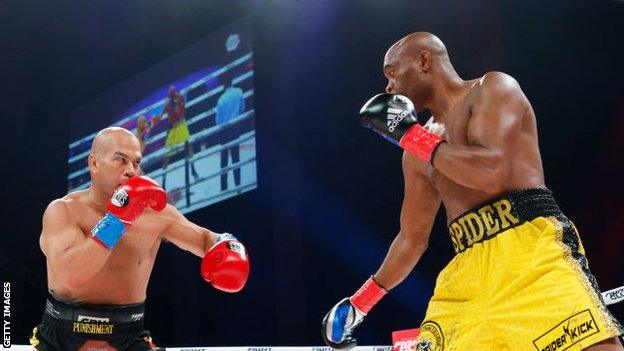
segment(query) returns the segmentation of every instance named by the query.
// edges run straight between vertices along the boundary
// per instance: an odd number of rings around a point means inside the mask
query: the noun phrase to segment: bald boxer
[[[590,271],[578,233],[572,222],[562,213],[545,184],[538,143],[536,120],[532,107],[516,81],[504,72],[490,72],[476,79],[464,80],[454,71],[445,46],[439,38],[427,32],[417,32],[403,38],[389,48],[385,56],[383,70],[388,82],[386,93],[373,96],[360,111],[360,122],[403,149],[404,199],[400,219],[400,229],[378,271],[354,294],[336,304],[324,318],[322,336],[333,348],[350,348],[357,343],[351,332],[383,296],[407,277],[427,247],[431,228],[441,203],[445,208],[449,233],[456,255],[439,275],[417,341],[417,350],[533,350],[544,351],[567,350],[624,350],[618,338],[624,330],[605,307],[595,280]],[[424,125],[418,124],[416,112],[428,108],[435,117]]]
[[[202,276],[216,288],[230,292],[238,291],[244,287],[249,271],[249,264],[244,247],[230,233],[218,234],[190,222],[177,210],[167,203],[165,191],[155,181],[141,175],[141,151],[140,142],[133,133],[125,129],[114,127],[101,130],[94,139],[88,161],[92,185],[87,189],[69,194],[50,203],[44,214],[40,245],[46,258],[49,294],[42,322],[34,330],[31,343],[38,350],[157,350],[143,324],[146,290],[159,247],[164,240],[203,258],[201,266]]]

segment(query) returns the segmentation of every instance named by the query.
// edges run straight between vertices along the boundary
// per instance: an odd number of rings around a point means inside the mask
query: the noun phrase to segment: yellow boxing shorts
[[[185,119],[182,119],[174,124],[169,130],[167,136],[165,143],[165,147],[170,148],[185,142],[189,141],[190,135],[188,127]]]
[[[600,341],[623,334],[622,327],[606,308],[595,279],[590,271],[578,233],[572,222],[559,209],[550,191],[546,189],[530,189],[508,193],[475,207],[450,222],[449,231],[456,255],[438,276],[433,296],[430,300],[417,345],[417,350],[440,351],[494,350],[541,351],[581,350]]]

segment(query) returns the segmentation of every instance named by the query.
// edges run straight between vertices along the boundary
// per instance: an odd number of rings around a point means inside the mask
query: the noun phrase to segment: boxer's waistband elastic
[[[49,293],[48,297],[46,301],[45,315],[54,319],[74,322],[93,323],[123,323],[142,322],[144,317],[145,303],[122,305],[102,305],[96,304],[76,303],[65,301]]]
[[[476,244],[490,239],[509,229],[540,216],[550,216],[562,214],[550,190],[543,188],[536,188],[509,192],[487,201],[465,212],[454,219],[449,224],[449,233],[456,253],[461,253]]]

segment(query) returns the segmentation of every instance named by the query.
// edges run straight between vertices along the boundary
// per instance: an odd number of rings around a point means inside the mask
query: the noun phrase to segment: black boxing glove
[[[444,141],[443,136],[431,132],[419,124],[413,103],[406,96],[386,93],[382,93],[374,96],[364,104],[359,113],[360,124],[365,127],[373,130],[392,143],[401,147],[410,153],[428,163],[432,163],[433,155],[438,146]]]

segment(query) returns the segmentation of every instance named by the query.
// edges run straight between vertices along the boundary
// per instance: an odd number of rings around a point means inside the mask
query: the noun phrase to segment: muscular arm
[[[405,181],[405,191],[400,220],[401,226],[400,231],[394,240],[381,266],[375,275],[376,282],[388,290],[393,288],[405,279],[414,267],[427,247],[430,233],[435,217],[440,205],[440,196],[427,177],[423,172],[422,165],[414,156],[404,153],[403,160],[403,170]]]
[[[523,117],[529,105],[526,98],[515,80],[509,76],[502,73],[487,73],[483,79],[479,94],[473,106],[467,132],[470,145],[466,146],[455,145],[451,143],[444,143],[440,145],[433,158],[434,167],[446,176],[459,184],[469,188],[481,190],[490,193],[497,193],[503,190],[504,182],[508,175],[510,167],[509,159],[514,150],[521,131],[521,125]]]
[[[218,234],[197,225],[185,218],[174,206],[168,205],[161,215],[167,217],[168,225],[161,236],[177,246],[202,258],[206,252],[216,241]]]
[[[48,266],[63,285],[70,290],[76,291],[99,272],[111,254],[112,250],[107,250],[83,233],[76,222],[70,215],[67,206],[66,200],[55,200],[49,205],[44,214],[42,232],[40,238],[40,246],[47,260]]]

